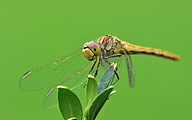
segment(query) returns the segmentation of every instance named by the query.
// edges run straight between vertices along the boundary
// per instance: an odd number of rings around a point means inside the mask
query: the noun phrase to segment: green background
[[[115,87],[117,91],[104,106],[97,117],[98,120],[116,120],[120,119],[129,120],[192,120],[192,89],[191,68],[192,20],[192,0],[109,0],[48,0],[1,0],[0,3],[0,120],[7,120],[13,119],[18,120],[63,120],[58,108],[52,109],[45,109],[43,106],[43,99],[46,91],[34,91],[28,92],[20,91],[18,86],[19,80],[24,73],[33,68],[58,58],[88,41],[95,40],[100,37],[107,34],[116,36],[122,40],[138,45],[159,48],[173,52],[181,56],[181,60],[177,62],[152,56],[144,55],[133,55],[132,59],[136,73],[136,85],[134,89],[130,89],[128,83],[127,75],[124,75],[116,85]]]

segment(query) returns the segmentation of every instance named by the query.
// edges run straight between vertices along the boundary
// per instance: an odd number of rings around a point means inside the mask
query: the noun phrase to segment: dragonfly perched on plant
[[[62,84],[72,89],[77,90],[77,92],[84,91],[82,90],[85,83],[85,79],[88,74],[94,74],[94,76],[97,76],[98,72],[102,66],[106,65],[111,65],[112,63],[116,63],[122,59],[122,56],[125,56],[126,65],[128,74],[129,81],[129,85],[132,89],[134,86],[135,77],[135,72],[131,60],[130,55],[137,54],[145,54],[157,56],[175,60],[175,61],[181,59],[178,55],[165,51],[158,49],[151,48],[134,45],[124,41],[122,41],[116,37],[110,35],[106,35],[101,37],[96,41],[91,41],[84,44],[82,48],[73,51],[56,60],[33,69],[24,74],[21,79],[19,84],[21,90],[35,90],[50,89],[46,95],[45,100],[45,106],[49,108],[53,106],[51,102],[52,100],[47,98],[55,98],[49,96],[54,96],[53,92],[57,86]],[[113,84],[114,84],[119,80],[119,76],[116,69],[113,74],[118,78]],[[115,59],[115,61],[110,61],[111,59]],[[95,62],[88,62],[93,61]]]

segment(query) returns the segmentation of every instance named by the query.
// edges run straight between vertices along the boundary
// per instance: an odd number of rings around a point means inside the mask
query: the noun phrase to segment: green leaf
[[[69,119],[76,118],[79,120],[82,120],[82,107],[79,99],[78,98],[71,90],[67,89],[67,87],[63,86],[59,86],[57,87],[58,91],[58,101],[59,107],[63,117],[65,120]]]
[[[98,93],[100,93],[107,88],[111,79],[113,74],[114,74],[114,70],[115,70],[117,64],[116,63],[111,65],[110,65],[103,74],[100,79],[98,83]]]
[[[90,105],[97,95],[98,93],[98,88],[97,83],[93,76],[88,76],[88,78],[86,86],[86,104],[87,106],[84,113],[84,115],[86,118],[88,113],[89,107]]]
[[[94,120],[104,104],[108,98],[113,89],[113,86],[110,86],[110,87],[101,92],[94,100],[90,106],[88,113],[88,120]]]

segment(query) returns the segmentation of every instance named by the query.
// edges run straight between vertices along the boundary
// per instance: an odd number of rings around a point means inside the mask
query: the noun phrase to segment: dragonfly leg
[[[122,55],[116,55],[112,56],[107,56],[109,57],[105,58],[105,62],[107,62],[110,66],[111,64],[111,62],[107,59],[109,58],[120,57],[113,63],[116,63],[121,59]]]
[[[121,59],[122,55],[115,55],[113,56],[107,56],[109,57],[105,58],[105,63],[106,61],[109,65],[113,64],[107,59],[109,58],[120,57],[113,63],[116,63]],[[116,72],[118,68],[116,66]]]
[[[119,80],[120,79],[118,74],[115,69],[114,73],[115,73],[112,80],[110,85],[111,85],[111,83],[113,87]],[[114,78],[115,75],[117,78],[117,80],[112,84]]]
[[[98,69],[96,69],[96,71],[94,77],[96,77],[98,73]],[[99,68],[100,64],[100,60],[97,66],[97,68]]]
[[[97,58],[92,66],[91,70],[89,71],[89,75],[93,69],[94,69],[94,68],[96,64],[97,60]]]
[[[107,58],[119,57],[114,63],[116,63],[121,59],[122,55],[113,55],[115,56],[110,56]],[[110,65],[111,65],[111,64],[110,63]]]
[[[111,56],[108,56],[108,58],[119,57],[123,56],[121,55],[115,55]]]
[[[89,72],[87,76],[88,78],[88,76],[94,68],[96,64],[97,60],[98,59],[96,59],[92,66],[90,71]],[[85,89],[86,84],[82,86],[84,87]]]
[[[103,61],[100,55],[99,57],[99,61],[98,65],[96,69],[91,71],[93,74],[96,70],[95,76],[93,77],[96,77],[99,69],[103,66]],[[100,64],[101,62],[101,66]]]
[[[97,58],[93,65],[91,69],[92,70],[90,70],[88,75],[92,72],[92,75],[94,71],[95,73],[94,77],[96,77],[97,76],[100,63],[100,59],[98,65],[97,64],[97,69],[93,70],[93,68],[94,68],[97,61]],[[85,87],[87,85],[85,84],[83,87]],[[88,77],[89,76],[87,76],[87,77]]]
[[[118,68],[116,67],[116,69],[114,71],[115,74],[113,75],[113,78],[112,78],[110,85],[115,85],[115,83],[117,83],[119,79],[119,75],[118,75],[117,70]],[[105,59],[105,62],[107,62],[109,65],[111,65],[111,62],[108,60],[108,58],[119,57],[114,63],[117,63],[121,59],[122,55],[114,55],[114,56],[110,56]],[[113,83],[114,77],[116,76],[117,77],[117,80],[115,81],[115,83]],[[113,84],[112,83],[113,83]]]

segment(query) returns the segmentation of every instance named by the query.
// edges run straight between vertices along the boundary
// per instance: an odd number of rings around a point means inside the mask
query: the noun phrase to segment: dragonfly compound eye
[[[86,59],[88,59],[90,61],[95,60],[97,57],[100,50],[98,45],[95,41],[92,41],[85,43],[82,49],[82,53]]]

